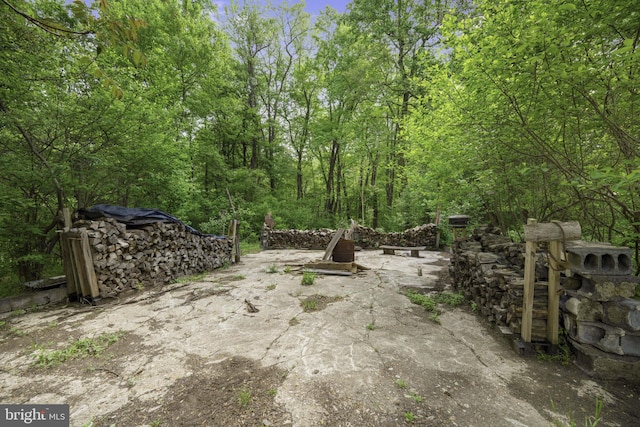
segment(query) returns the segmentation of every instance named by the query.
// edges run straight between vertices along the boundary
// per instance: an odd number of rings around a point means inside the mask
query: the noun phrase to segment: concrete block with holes
[[[628,275],[633,274],[632,255],[631,249],[627,247],[617,247],[606,243],[598,242],[572,241],[566,243],[567,259],[569,263],[571,271],[583,275],[604,275],[608,276],[617,275]]]

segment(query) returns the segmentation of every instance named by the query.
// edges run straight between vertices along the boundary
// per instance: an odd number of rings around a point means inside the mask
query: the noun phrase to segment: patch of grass
[[[162,421],[160,420],[154,420],[148,425],[151,427],[160,427],[162,425]]]
[[[25,314],[26,314],[26,310],[22,309],[18,309],[9,313],[9,317],[22,315]]]
[[[244,280],[245,278],[245,276],[240,274],[236,275],[235,275],[230,278],[231,281],[237,281]]]
[[[304,272],[303,275],[301,283],[302,285],[307,286],[313,285],[316,278],[317,274],[312,272]]]
[[[262,250],[259,243],[253,242],[241,241],[240,244],[240,253],[245,255],[247,254],[260,253]]]
[[[585,418],[584,425],[586,427],[597,427],[602,420],[602,412],[604,405],[604,401],[596,396],[596,405],[594,415],[589,416]],[[569,418],[569,424],[559,421],[555,421],[554,424],[557,427],[577,427],[578,425],[572,417],[571,415]],[[558,412],[552,399],[551,405],[554,412]]]
[[[375,329],[375,326],[374,322],[372,322],[366,325],[367,330],[372,331]]]
[[[23,336],[28,335],[28,332],[27,332],[16,327],[11,327],[8,332],[10,334],[16,336]]]
[[[0,329],[4,328],[5,324],[6,326],[6,321],[0,321]]]
[[[272,273],[270,274],[277,273],[278,273],[278,269],[276,265],[274,264],[272,264],[268,267],[267,272],[268,273]]]
[[[290,326],[294,326],[300,323],[300,321],[296,318],[298,317],[292,317],[294,318],[290,319],[289,324]]]
[[[407,388],[407,384],[405,380],[401,379],[397,379],[395,382],[395,383],[398,387],[402,389],[406,389]]]
[[[411,423],[415,421],[416,417],[415,416],[412,412],[405,412],[404,415],[405,420],[407,423]]]
[[[429,317],[430,320],[436,323],[440,323],[440,319],[439,317],[440,313],[436,310],[431,313]]]
[[[244,388],[238,391],[238,400],[241,406],[245,407],[248,406],[251,400],[251,392],[248,388]]]
[[[277,389],[270,389],[267,391],[267,395],[272,396],[272,397],[277,395]]]
[[[25,292],[25,288],[17,278],[5,278],[0,281],[0,298],[10,297],[19,295]]]
[[[283,269],[284,273],[290,273],[292,270],[290,266],[285,266],[284,271]]]
[[[439,323],[440,319],[439,320],[440,311],[438,308],[438,304],[442,304],[452,306],[457,306],[465,303],[464,295],[448,292],[444,292],[434,295],[425,295],[412,291],[408,291],[406,294],[407,298],[413,303],[422,306],[426,311],[431,313],[430,320]]]
[[[276,284],[274,283],[270,284],[266,287],[266,290],[271,291],[269,290],[274,290],[276,288]]]
[[[466,300],[463,294],[448,292],[445,291],[437,295],[436,300],[439,303],[447,305],[454,307],[455,306],[463,305],[466,301]]]
[[[477,312],[478,308],[477,303],[473,301],[470,304],[470,305],[472,312]]]
[[[417,403],[418,403],[422,402],[422,398],[417,393],[411,392],[413,393],[406,394],[405,397],[413,400]]]
[[[35,360],[34,364],[39,367],[48,368],[56,366],[68,360],[89,356],[100,357],[106,349],[119,340],[124,334],[124,332],[118,332],[116,333],[104,334],[94,338],[85,338],[72,342],[68,347],[58,350],[47,350],[41,347],[39,347],[34,355]]]
[[[316,310],[317,306],[317,301],[314,299],[310,299],[308,300],[304,300],[302,303],[302,307],[304,312],[308,312]]]
[[[571,358],[571,350],[565,338],[564,339],[564,334],[560,334],[560,339],[558,345],[558,353],[552,355],[548,354],[541,350],[538,350],[536,357],[536,360],[540,362],[557,362],[564,366],[569,365]]]

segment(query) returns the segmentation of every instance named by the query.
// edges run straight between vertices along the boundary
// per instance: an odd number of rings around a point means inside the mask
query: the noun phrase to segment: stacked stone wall
[[[569,342],[576,355],[579,366],[592,375],[608,378],[626,378],[640,381],[640,301],[632,298],[639,281],[637,277],[629,274],[601,275],[581,275],[569,270],[561,280],[561,320]],[[520,335],[524,281],[524,243],[513,243],[509,238],[501,235],[498,229],[490,227],[479,227],[468,237],[453,242],[450,270],[456,288],[475,304],[478,312],[492,322],[509,329],[512,334]],[[543,246],[537,254],[533,313],[532,340],[541,342],[546,340],[548,290],[547,285],[548,267],[546,253]],[[614,253],[617,248],[609,247]]]
[[[436,249],[437,229],[434,224],[425,224],[400,232],[383,233],[371,228],[358,225],[354,227],[352,237],[356,244],[364,249],[373,249],[383,245],[387,245],[407,247],[425,246],[431,249]],[[336,231],[329,229],[305,230],[275,230],[265,226],[262,231],[261,240],[262,247],[266,249],[285,249],[289,248],[304,249],[326,249]]]
[[[179,277],[209,271],[231,262],[232,241],[228,239],[194,233],[180,223],[160,222],[130,229],[124,224],[110,218],[95,221],[80,220],[76,222],[71,230],[77,232],[86,230],[89,239],[96,276],[101,297],[114,297],[125,291],[142,287],[165,284]]]

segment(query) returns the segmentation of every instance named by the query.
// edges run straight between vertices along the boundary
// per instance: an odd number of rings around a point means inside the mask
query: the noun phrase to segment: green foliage
[[[465,299],[463,295],[449,292],[444,292],[433,295],[424,295],[411,290],[406,293],[407,298],[413,303],[422,306],[426,311],[430,313],[430,320],[439,323],[440,308],[438,308],[438,304],[442,304],[450,306],[458,306],[465,303]]]
[[[317,306],[317,300],[313,299],[307,299],[302,302],[303,311],[306,312],[315,311]]]
[[[584,427],[595,427],[601,423],[602,419],[602,411],[604,407],[604,403],[601,398],[597,397],[595,403],[595,410],[594,415],[586,417],[584,421]],[[557,427],[576,427],[579,425],[574,421],[572,415],[568,424],[558,421],[554,421],[554,425]],[[551,405],[554,412],[558,412],[552,399]]]
[[[33,356],[35,359],[35,365],[44,368],[51,368],[72,359],[90,356],[95,357],[100,357],[109,347],[120,339],[124,335],[123,331],[118,333],[106,334],[101,335],[95,338],[84,338],[75,341],[65,348],[57,350],[48,350],[42,347],[38,346]]]
[[[243,388],[238,391],[238,400],[239,404],[243,407],[247,407],[249,404],[251,400],[252,394],[250,389],[246,388]]]
[[[399,379],[395,381],[396,385],[400,388],[403,389],[407,388],[407,384],[406,381],[402,380],[403,379]]]
[[[404,418],[407,423],[412,423],[416,420],[416,416],[411,412],[405,412],[404,414]]]
[[[316,278],[317,274],[312,272],[303,272],[303,276],[301,282],[302,286],[309,286],[313,285]]]

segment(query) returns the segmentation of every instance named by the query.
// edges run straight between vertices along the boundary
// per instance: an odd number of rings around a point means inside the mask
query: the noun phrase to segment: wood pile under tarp
[[[364,249],[375,249],[382,245],[405,246],[425,246],[431,249],[436,249],[437,231],[435,224],[425,224],[400,232],[385,233],[360,225],[354,225],[351,238],[355,241],[356,245]],[[292,229],[286,230],[275,230],[265,225],[262,230],[261,243],[263,249],[324,249],[328,247],[336,231],[331,229],[299,230]]]
[[[105,218],[101,220],[78,220],[68,232],[73,233],[80,233],[87,236],[99,291],[100,297],[114,297],[126,290],[137,289],[150,285],[165,284],[179,277],[213,270],[231,262],[233,241],[226,238],[196,234],[181,223],[159,222],[134,228],[130,228],[112,218]]]

